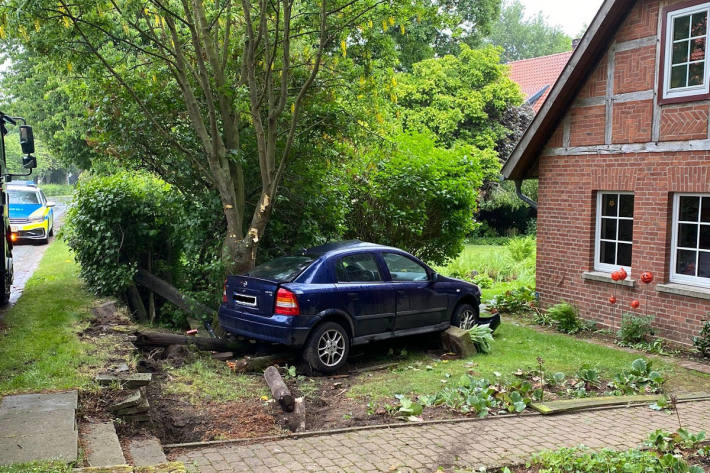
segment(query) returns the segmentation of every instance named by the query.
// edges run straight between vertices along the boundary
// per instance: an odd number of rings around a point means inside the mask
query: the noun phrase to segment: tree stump
[[[443,348],[447,351],[453,353],[462,358],[467,358],[477,353],[476,348],[467,331],[455,326],[452,326],[441,334],[441,340]]]

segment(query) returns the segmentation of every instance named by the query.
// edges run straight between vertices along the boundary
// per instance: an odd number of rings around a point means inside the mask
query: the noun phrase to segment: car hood
[[[43,212],[42,210],[44,206],[41,204],[24,204],[10,203],[9,210],[9,214],[10,218],[26,218],[38,216],[41,216]]]

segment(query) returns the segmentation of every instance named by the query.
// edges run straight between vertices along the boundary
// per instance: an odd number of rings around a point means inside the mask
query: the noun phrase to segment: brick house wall
[[[669,281],[672,226],[672,198],[674,193],[685,192],[710,193],[710,151],[692,151],[690,140],[708,140],[710,104],[707,100],[677,104],[661,105],[657,99],[661,40],[662,9],[679,1],[638,0],[612,39],[607,50],[585,82],[539,158],[537,286],[542,306],[547,307],[563,300],[576,304],[584,318],[612,329],[619,329],[622,312],[647,313],[655,317],[654,325],[659,335],[686,344],[699,332],[705,319],[710,319],[710,298],[673,294],[659,291],[657,285],[663,285]],[[597,191],[628,191],[634,193],[632,269],[630,276],[633,286],[619,286],[601,278],[583,278],[583,274],[594,271]],[[652,271],[656,279],[649,285],[642,284],[639,279],[643,271]],[[654,151],[654,144],[674,142],[673,151]],[[629,305],[634,298],[641,302],[640,310],[632,310]],[[614,293],[618,301],[614,307],[607,300]]]

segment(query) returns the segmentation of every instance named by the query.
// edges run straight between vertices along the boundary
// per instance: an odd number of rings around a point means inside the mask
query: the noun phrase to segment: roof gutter
[[[522,183],[522,179],[517,179],[514,181],[515,185],[516,196],[526,203],[531,207],[536,210],[538,209],[538,203],[533,200],[529,197],[523,194],[521,189]]]

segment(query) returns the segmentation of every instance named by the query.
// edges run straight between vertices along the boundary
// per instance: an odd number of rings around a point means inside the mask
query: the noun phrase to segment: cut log
[[[209,307],[194,299],[179,292],[179,290],[167,282],[161,279],[149,272],[143,269],[139,269],[134,277],[134,281],[138,284],[158,294],[162,297],[182,310],[191,314],[195,314],[212,318],[217,311]]]
[[[468,332],[458,327],[452,326],[441,334],[441,341],[445,350],[454,353],[462,358],[466,358],[477,353],[474,341],[472,341]]]
[[[292,413],[288,416],[287,423],[288,428],[293,432],[300,432],[305,431],[306,423],[306,418],[305,401],[303,397],[299,397],[294,400],[294,409]]]
[[[229,351],[237,353],[245,353],[251,348],[250,344],[237,341],[231,341],[215,338],[197,337],[150,331],[138,331],[134,333],[136,339],[134,345],[141,347],[164,347],[172,345],[194,345],[200,350],[224,352]]]
[[[144,305],[137,287],[134,285],[129,285],[127,291],[127,298],[136,318],[140,322],[146,322],[148,319],[148,315],[146,309]]]
[[[234,353],[232,352],[222,352],[220,353],[216,353],[212,354],[212,358],[219,361],[225,361],[230,360],[234,358]]]
[[[271,365],[277,365],[289,361],[294,357],[294,353],[277,353],[277,354],[255,357],[246,356],[241,359],[235,361],[234,370],[239,373],[254,372],[259,372],[264,370]]]
[[[283,411],[288,412],[292,412],[294,409],[295,400],[280,374],[276,366],[269,366],[264,372],[264,377],[271,391],[273,397],[280,405]]]

